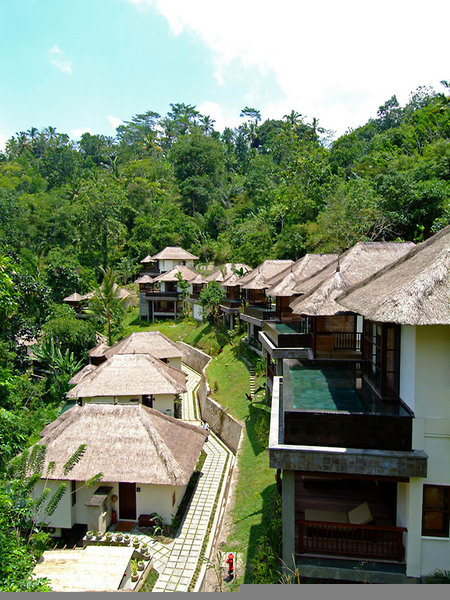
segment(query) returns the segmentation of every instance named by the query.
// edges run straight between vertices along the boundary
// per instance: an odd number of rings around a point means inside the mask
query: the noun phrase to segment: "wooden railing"
[[[361,333],[347,332],[334,332],[334,350],[360,350],[361,346]]]
[[[404,554],[403,536],[408,530],[402,527],[381,527],[365,525],[354,525],[350,524],[300,520],[296,522],[299,535],[297,549],[297,554],[319,554],[334,555],[344,557],[354,557],[380,560],[404,562]]]

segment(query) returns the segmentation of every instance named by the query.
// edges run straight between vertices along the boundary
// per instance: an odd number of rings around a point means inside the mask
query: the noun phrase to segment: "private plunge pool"
[[[356,390],[357,380],[357,370],[354,364],[319,364],[310,362],[296,365],[289,369],[289,374],[291,394],[291,402],[285,407],[296,410],[328,412],[345,412],[354,413],[365,412],[365,404]]]

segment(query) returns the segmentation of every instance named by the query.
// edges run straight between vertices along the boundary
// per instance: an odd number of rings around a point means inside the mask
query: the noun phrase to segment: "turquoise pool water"
[[[292,409],[307,410],[358,412],[365,412],[365,407],[354,388],[355,373],[353,368],[345,369],[341,367],[323,366],[300,366],[290,369],[290,382],[292,394]]]
[[[295,324],[290,325],[285,323],[275,323],[273,325],[278,332],[282,334],[291,334],[304,333],[305,328],[299,325],[295,325]]]

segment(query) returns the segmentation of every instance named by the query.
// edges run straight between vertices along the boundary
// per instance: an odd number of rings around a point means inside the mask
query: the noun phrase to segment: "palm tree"
[[[213,126],[215,122],[214,118],[213,120],[209,115],[205,115],[200,118],[200,124],[202,128],[203,133],[207,136],[213,132],[214,131],[214,127]]]
[[[103,278],[102,284],[96,289],[93,296],[90,301],[89,306],[91,312],[105,319],[107,324],[108,342],[110,346],[112,343],[112,327],[113,323],[119,323],[123,315],[124,309],[124,298],[119,296],[120,290],[116,282],[116,272],[109,267],[106,270],[102,268]]]
[[[296,127],[302,123],[302,114],[295,111],[296,110],[290,110],[292,111],[288,114],[284,115],[283,119],[290,125],[293,127]]]

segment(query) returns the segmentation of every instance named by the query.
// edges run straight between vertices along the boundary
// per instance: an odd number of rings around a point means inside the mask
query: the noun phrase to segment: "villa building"
[[[115,353],[99,366],[88,365],[78,373],[68,382],[76,385],[67,394],[67,398],[76,400],[81,406],[89,403],[118,405],[129,404],[141,404],[155,409],[170,416],[179,416],[179,394],[186,392],[184,372],[172,367],[147,353],[143,354],[127,354]]]
[[[113,521],[113,510],[118,520],[137,521],[140,516],[157,512],[166,524],[170,524],[176,513],[196,464],[207,434],[202,428],[172,418],[141,404],[87,404],[80,406],[76,405],[65,412],[57,419],[45,427],[38,443],[47,445],[43,473],[51,466],[49,478],[40,480],[36,485],[34,492],[37,497],[47,487],[54,492],[62,482],[68,487],[51,518],[43,515],[44,521],[48,527],[54,528],[53,535],[59,536],[63,530],[68,530],[77,525],[83,525],[95,531],[105,532]],[[67,474],[64,466],[83,442],[86,446],[83,456]],[[101,483],[94,487],[87,486],[85,482],[102,473]]]
[[[134,282],[139,284],[139,319],[150,320],[169,318],[174,319],[182,312],[184,299],[182,293],[179,277],[190,283],[200,275],[192,268],[197,257],[180,247],[166,247],[165,249],[153,256],[148,256],[140,262],[144,265],[145,272]],[[190,291],[192,292],[192,285]]]
[[[239,264],[239,269],[233,270],[233,266],[229,267],[225,266],[225,272],[222,276],[222,269],[213,273],[218,278],[214,280],[219,282],[226,292],[226,297],[220,302],[219,309],[222,316],[222,325],[229,330],[233,330],[236,324],[236,320],[240,313],[243,303],[239,281],[242,275],[251,270],[247,265]]]
[[[277,321],[276,308],[272,298],[266,294],[266,290],[270,287],[269,281],[293,264],[293,260],[266,260],[260,265],[239,279],[239,285],[244,300],[245,308],[241,310],[239,316],[240,320],[247,323],[247,340],[250,347],[259,354],[262,354],[262,347],[258,335],[266,321]]]
[[[437,568],[450,569],[449,495],[450,417],[449,391],[450,321],[450,227],[420,245],[400,245],[383,264],[381,258],[387,254],[375,245],[372,273],[362,272],[359,260],[350,261],[352,252],[370,257],[367,245],[357,245],[340,258],[339,265],[330,265],[330,275],[318,282],[316,275],[299,287],[305,291],[292,305],[294,312],[324,321],[334,340],[344,321],[335,326],[332,320],[338,318],[353,319],[352,333],[360,333],[359,347],[339,348],[321,340],[309,345],[308,357],[283,359],[281,372],[273,378],[269,458],[282,483],[283,560],[289,567],[293,556],[304,576],[350,580],[371,579],[384,582],[403,583],[416,580]],[[339,357],[338,350],[355,352],[354,356]],[[323,333],[316,323],[315,333]]]

